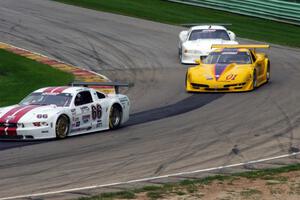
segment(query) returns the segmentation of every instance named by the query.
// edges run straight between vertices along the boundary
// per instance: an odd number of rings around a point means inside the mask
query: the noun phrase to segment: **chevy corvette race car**
[[[211,47],[212,44],[239,44],[235,39],[235,34],[231,31],[227,30],[224,26],[216,25],[200,25],[198,26],[193,26],[188,30],[180,32],[179,37],[179,42],[178,49],[180,62],[183,64],[195,64],[195,60],[201,57],[205,57],[213,50]]]
[[[263,84],[268,82],[270,79],[270,62],[267,56],[263,53],[258,53],[254,50],[257,48],[269,48],[269,45],[212,45],[212,48],[218,48],[210,53],[207,58],[202,61],[198,60],[199,65],[188,69],[186,76],[186,91],[191,92],[217,92],[250,91]]]
[[[130,102],[127,96],[119,94],[105,94],[88,87],[90,85],[112,85],[117,88],[126,85],[105,83],[77,83],[69,87],[49,87],[40,89],[35,91],[22,100],[18,105],[0,108],[0,139],[37,139],[56,138],[61,139],[69,136],[110,129],[115,129],[127,121],[129,117]]]

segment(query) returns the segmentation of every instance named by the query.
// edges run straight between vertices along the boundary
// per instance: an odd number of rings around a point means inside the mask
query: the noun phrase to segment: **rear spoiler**
[[[119,88],[122,87],[129,87],[129,84],[125,83],[111,82],[74,82],[69,85],[74,86],[80,86],[85,87],[94,86],[98,86],[102,87],[100,86],[107,87],[105,86],[114,87],[116,94],[120,93],[119,92]]]
[[[188,27],[199,26],[226,26],[224,27],[229,26],[233,25],[232,24],[228,23],[215,23],[211,24],[207,23],[191,23],[187,24],[182,24],[180,25],[186,27],[190,28]]]
[[[210,47],[213,48],[223,49],[226,48],[237,48],[235,49],[242,48],[250,49],[265,48],[270,48],[270,45],[264,44],[261,45],[257,44],[237,44],[239,45],[235,44],[214,44]]]

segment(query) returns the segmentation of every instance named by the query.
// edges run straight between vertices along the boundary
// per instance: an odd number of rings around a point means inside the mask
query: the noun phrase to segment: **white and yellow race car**
[[[186,91],[191,92],[236,92],[253,90],[263,84],[268,82],[270,79],[270,62],[268,56],[264,53],[259,53],[255,51],[255,49],[262,48],[269,48],[269,45],[260,45],[253,44],[248,45],[212,45],[212,47],[217,49],[209,54],[207,58],[202,61],[199,58],[196,62],[200,65],[189,68],[186,74],[186,79],[185,83],[186,87]]]

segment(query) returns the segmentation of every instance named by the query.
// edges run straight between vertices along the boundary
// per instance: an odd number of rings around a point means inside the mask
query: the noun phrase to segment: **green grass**
[[[20,100],[33,91],[39,88],[48,86],[52,86],[65,85],[69,83],[73,80],[73,75],[69,74],[53,68],[47,65],[41,64],[37,62],[12,53],[8,52],[4,50],[0,49],[0,107],[18,103]]]
[[[136,197],[134,193],[131,191],[120,191],[122,192],[110,193],[104,193],[98,196],[91,197],[87,197],[79,198],[79,200],[110,200],[118,198],[119,199],[134,199]]]
[[[275,168],[260,170],[253,171],[240,173],[235,173],[231,175],[219,175],[211,176],[199,179],[188,180],[184,180],[180,182],[171,184],[169,183],[158,186],[153,185],[151,186],[146,186],[142,188],[136,189],[130,191],[126,191],[113,193],[103,193],[97,196],[91,197],[80,198],[79,200],[112,200],[118,198],[132,199],[139,193],[146,193],[150,199],[157,199],[161,198],[165,195],[172,194],[176,194],[180,196],[186,194],[181,190],[185,190],[189,193],[194,193],[198,191],[198,187],[208,185],[214,181],[218,181],[220,183],[224,181],[228,181],[237,180],[241,177],[249,179],[277,180],[278,181],[283,182],[287,181],[286,177],[279,176],[280,174],[288,172],[300,170],[300,164],[294,164],[279,168]],[[261,193],[260,191],[253,189],[249,189],[241,192],[241,195],[248,198],[253,195],[260,195]],[[293,187],[294,191],[300,189],[299,184]]]
[[[230,29],[236,33],[240,37],[252,39],[260,41],[274,43],[291,46],[300,47],[300,26],[296,26],[257,18],[250,17],[214,10],[173,3],[161,0],[85,0],[55,0],[57,1],[65,3],[93,9],[136,17],[160,22],[178,25],[185,23],[231,23],[234,25]]]

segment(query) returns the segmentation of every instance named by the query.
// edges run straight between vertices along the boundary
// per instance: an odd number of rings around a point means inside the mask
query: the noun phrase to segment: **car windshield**
[[[49,105],[53,104],[59,107],[65,107],[69,106],[72,98],[72,95],[68,93],[53,94],[49,93],[32,93],[20,102],[20,105]]]
[[[230,52],[211,52],[203,62],[205,64],[212,64],[221,63],[228,64],[232,63],[243,64],[251,64],[251,58],[249,54],[249,52],[243,52],[234,51]]]
[[[202,30],[193,30],[190,35],[189,40],[194,41],[192,40],[205,39],[217,39],[230,40],[230,38],[227,32],[228,31],[222,30],[209,29],[206,29]]]

